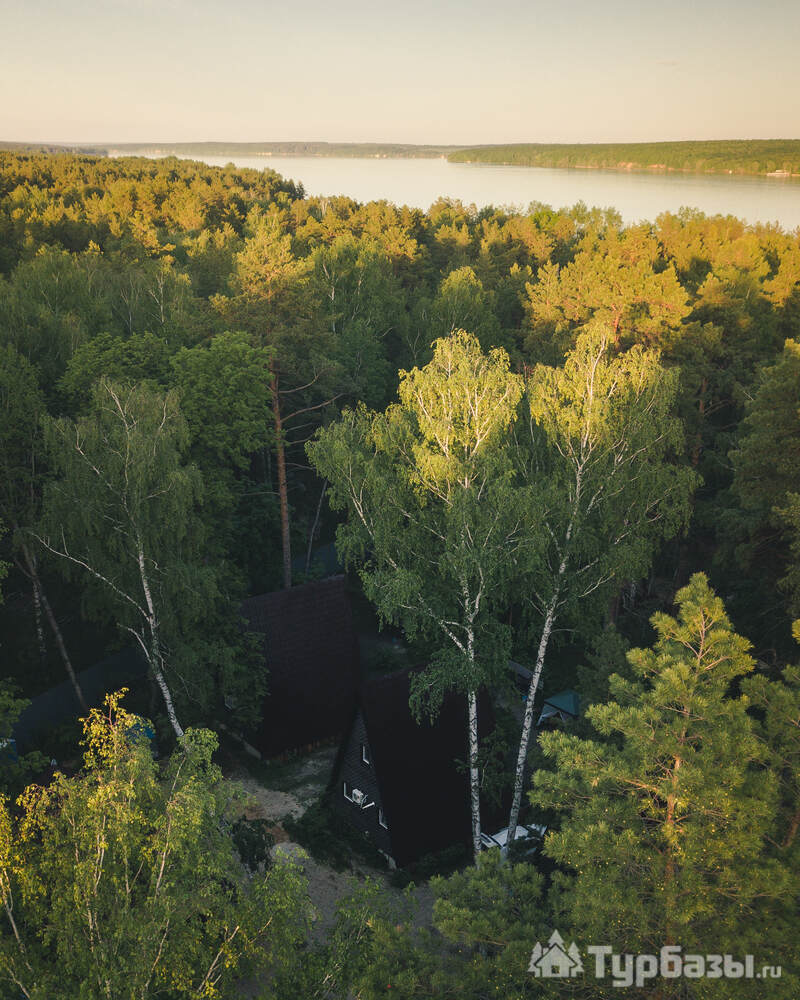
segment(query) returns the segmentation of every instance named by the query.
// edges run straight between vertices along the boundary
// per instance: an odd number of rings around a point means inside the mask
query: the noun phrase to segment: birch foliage
[[[451,647],[461,656],[461,672],[448,678],[448,685],[468,689],[485,680],[486,664],[468,656],[471,634],[473,651],[493,629],[488,619],[508,580],[522,532],[522,506],[515,497],[507,434],[523,391],[521,380],[510,371],[508,358],[502,350],[483,355],[475,338],[463,332],[436,342],[434,358],[427,367],[400,373],[399,401],[378,414],[362,407],[344,412],[341,420],[322,431],[308,449],[313,465],[331,484],[330,503],[350,515],[337,534],[337,545],[346,559],[359,566],[366,592],[384,620],[402,625],[409,636],[437,636],[443,648]]]
[[[203,486],[198,470],[184,461],[189,435],[174,392],[162,393],[145,385],[133,386],[102,380],[95,386],[90,414],[75,421],[46,419],[45,436],[51,463],[60,475],[46,488],[43,545],[57,556],[66,574],[84,582],[88,613],[111,619],[140,648],[161,691],[172,728],[177,736],[182,735],[172,692],[178,690],[182,704],[207,705],[213,691],[215,658],[226,658],[224,649],[204,648],[202,656],[193,656],[191,647],[203,638],[203,627],[218,598],[215,572],[202,561],[202,531],[198,512]]]
[[[586,599],[596,594],[605,599],[611,587],[647,573],[657,542],[678,532],[688,520],[691,492],[697,477],[677,461],[684,447],[683,427],[674,413],[679,374],[662,366],[658,352],[637,347],[613,356],[607,329],[599,325],[581,336],[562,368],[537,365],[526,389],[530,418],[520,439],[522,468],[541,498],[542,526],[547,543],[541,561],[534,566],[532,600],[541,615],[555,595],[559,610],[568,607],[585,615]]]
[[[674,412],[679,374],[661,366],[658,352],[638,347],[613,355],[610,331],[598,324],[582,334],[561,368],[537,365],[527,386],[529,419],[518,427],[518,458],[521,477],[530,484],[535,507],[531,522],[542,544],[530,547],[529,573],[523,593],[538,642],[518,754],[510,827],[515,830],[521,801],[523,774],[533,719],[533,704],[553,629],[562,624],[586,631],[597,626],[599,614],[622,583],[647,574],[659,542],[679,531],[687,523],[696,474],[677,460],[683,446],[683,427]]]
[[[477,727],[475,697],[479,686],[492,682],[508,659],[508,635],[495,617],[511,582],[523,532],[523,508],[515,486],[507,435],[523,392],[522,380],[511,372],[507,355],[500,349],[484,355],[475,336],[460,331],[435,343],[433,360],[424,368],[400,373],[399,401],[380,414],[362,408],[344,413],[341,420],[322,431],[308,449],[318,473],[331,483],[331,506],[348,511],[348,519],[339,529],[336,542],[345,559],[359,567],[365,591],[384,621],[401,624],[409,637],[421,635],[433,641],[436,653],[429,668],[417,682],[417,697],[435,711],[445,690],[455,688],[467,694],[470,707],[470,751],[475,849],[477,853]]]
[[[110,696],[104,711],[93,710],[85,723],[85,769],[73,778],[58,774],[47,788],[30,786],[19,801],[20,815],[16,818],[0,800],[0,981],[3,994],[33,1000],[146,1000],[157,997],[201,1000],[241,996],[235,978],[250,971],[254,961],[263,972],[286,965],[305,934],[305,887],[296,869],[284,864],[247,877],[233,847],[229,825],[243,807],[242,793],[225,781],[211,759],[217,739],[207,730],[189,730],[163,772],[153,759],[139,719],[122,709],[119,695]]]

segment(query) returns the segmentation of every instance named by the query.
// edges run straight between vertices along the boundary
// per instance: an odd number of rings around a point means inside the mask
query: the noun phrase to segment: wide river
[[[750,222],[777,223],[788,231],[800,227],[800,179],[556,169],[450,163],[442,159],[396,159],[269,156],[233,158],[235,165],[259,168],[271,167],[286,177],[302,183],[307,195],[347,195],[359,201],[382,200],[426,209],[442,195],[481,207],[488,205],[525,208],[534,200],[558,208],[584,201],[585,205],[617,208],[625,222],[652,221],[663,211],[675,212],[685,206],[698,209],[709,215],[732,215]],[[208,164],[225,165],[231,158],[206,156]]]

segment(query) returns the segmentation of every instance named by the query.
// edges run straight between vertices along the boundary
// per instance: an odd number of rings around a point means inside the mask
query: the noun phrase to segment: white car
[[[547,829],[545,825],[533,824],[527,827],[517,825],[515,841],[520,842],[526,842],[529,851],[536,851],[540,846]],[[481,844],[484,849],[499,847],[502,857],[506,856],[508,850],[509,828],[507,827],[492,835],[481,833]]]

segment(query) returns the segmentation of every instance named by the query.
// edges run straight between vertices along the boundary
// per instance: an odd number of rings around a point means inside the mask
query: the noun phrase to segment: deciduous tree
[[[402,624],[409,636],[422,633],[434,639],[439,652],[421,682],[432,692],[433,704],[449,686],[465,693],[469,709],[469,760],[474,852],[480,851],[477,692],[505,663],[508,652],[507,634],[495,617],[514,572],[514,558],[523,533],[522,510],[513,483],[507,435],[523,391],[521,378],[510,372],[507,354],[497,349],[485,355],[474,337],[461,331],[435,343],[433,360],[424,368],[401,373],[398,402],[382,413],[346,411],[340,421],[323,430],[308,449],[313,465],[331,484],[331,505],[348,511],[348,521],[338,529],[338,547],[347,560],[358,565],[366,593],[384,620]]]
[[[597,622],[598,613],[621,583],[646,574],[659,541],[677,532],[687,521],[695,473],[674,460],[682,448],[682,428],[674,413],[678,373],[662,368],[657,353],[637,347],[613,356],[611,333],[603,326],[595,326],[581,335],[562,368],[537,365],[526,388],[530,419],[520,423],[519,456],[523,477],[530,483],[533,500],[531,530],[541,535],[541,547],[533,546],[528,578],[521,592],[529,604],[539,635],[518,750],[510,825],[512,840],[517,825],[536,694],[555,623],[566,619],[574,628],[579,620],[584,628]]]
[[[39,516],[43,483],[43,444],[40,422],[45,412],[44,400],[33,366],[10,345],[0,348],[0,512],[11,529],[11,545],[19,570],[30,580],[37,612],[43,611],[52,632],[69,680],[79,704],[86,710],[86,704],[57,619],[46,593],[39,568],[38,554],[29,534]],[[43,634],[39,617],[37,624],[43,649]]]
[[[30,786],[19,801],[21,816],[13,819],[4,800],[0,808],[0,976],[10,994],[34,1000],[74,1000],[79,997],[136,1000],[167,996],[209,1000],[240,996],[235,979],[256,967],[261,974],[278,971],[291,962],[305,935],[308,912],[303,881],[297,869],[285,863],[248,876],[237,856],[229,830],[244,804],[241,792],[226,782],[212,760],[217,738],[207,730],[188,730],[162,774],[152,755],[142,719],[125,711],[117,694],[109,697],[104,711],[93,710],[85,721],[85,761],[83,771],[72,778],[59,773],[47,787]]]
[[[173,700],[173,690],[179,686],[183,697],[207,705],[215,683],[213,663],[189,654],[190,645],[203,631],[203,625],[218,598],[214,569],[203,562],[202,533],[197,511],[203,485],[197,469],[184,461],[189,435],[174,392],[162,393],[143,385],[133,386],[102,380],[95,386],[90,414],[76,421],[46,419],[45,435],[52,466],[59,475],[46,489],[43,546],[59,558],[66,575],[84,580],[88,612],[112,618],[139,646],[162,695],[169,720],[177,738],[183,733]]]

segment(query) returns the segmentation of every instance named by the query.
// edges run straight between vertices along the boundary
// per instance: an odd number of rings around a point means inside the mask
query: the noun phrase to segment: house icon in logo
[[[574,978],[583,972],[583,966],[577,946],[573,941],[569,948],[565,948],[564,941],[558,931],[554,931],[545,947],[538,941],[534,947],[528,969],[536,978]]]

